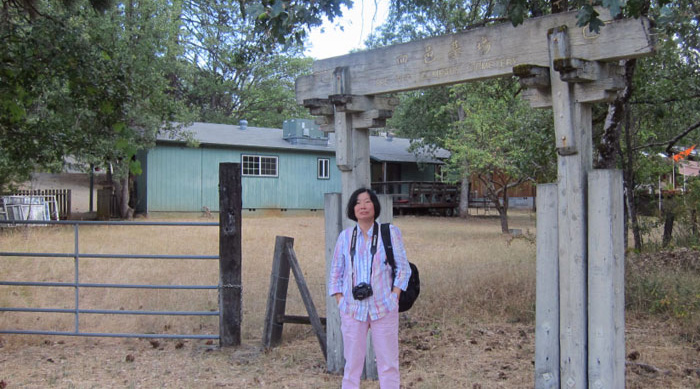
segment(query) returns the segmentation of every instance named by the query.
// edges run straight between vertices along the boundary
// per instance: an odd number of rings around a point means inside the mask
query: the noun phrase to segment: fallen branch
[[[662,370],[652,365],[646,364],[645,363],[631,362],[627,361],[625,366],[630,366],[634,368],[637,368],[647,373],[658,374],[668,374],[669,372],[670,371],[664,370]]]

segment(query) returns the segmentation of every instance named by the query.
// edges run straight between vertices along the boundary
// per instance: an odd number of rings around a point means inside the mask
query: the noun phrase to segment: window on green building
[[[278,157],[270,156],[246,155],[242,155],[242,162],[241,167],[243,176],[253,176],[276,177],[278,176]]]
[[[320,179],[330,179],[330,160],[326,158],[319,158],[318,161],[317,178]]]

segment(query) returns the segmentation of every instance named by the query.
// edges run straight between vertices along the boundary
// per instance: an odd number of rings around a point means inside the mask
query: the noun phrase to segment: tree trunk
[[[115,193],[117,205],[119,210],[120,218],[123,219],[129,220],[133,218],[133,208],[129,207],[130,191],[130,185],[129,187],[130,180],[128,175],[115,181],[113,178],[113,184],[115,189]]]
[[[625,69],[625,87],[614,101],[608,105],[608,110],[604,125],[604,130],[597,148],[598,150],[595,168],[602,169],[611,169],[616,167],[616,158],[619,154],[621,126],[622,119],[626,117],[625,113],[628,109],[627,104],[632,94],[633,88],[632,80],[636,65],[636,59],[626,60],[624,67]]]
[[[665,209],[665,218],[663,234],[662,247],[667,247],[671,243],[673,227],[675,219],[675,212],[671,209]]]
[[[635,180],[631,179],[629,185],[626,181],[625,185],[626,209],[633,236],[635,250],[641,251],[643,244],[637,211],[636,198],[632,185],[633,185]],[[625,222],[625,249],[627,246],[628,224]],[[624,176],[629,175],[625,171]]]
[[[497,208],[499,215],[502,233],[509,233],[509,226],[507,214],[507,208],[499,205]]]
[[[467,218],[469,215],[470,182],[470,175],[469,162],[465,160],[464,163],[464,170],[462,176],[461,189],[460,193],[459,214],[460,218]],[[461,123],[466,117],[466,113],[461,105],[458,105],[457,109],[458,119]]]
[[[498,208],[501,225],[502,233],[509,233],[509,227],[507,214],[508,208],[507,185],[503,189],[502,195],[503,199],[502,206],[498,201],[499,205]]]
[[[628,220],[631,226],[634,242],[634,248],[638,251],[642,249],[643,243],[641,233],[641,228],[639,224],[636,198],[635,191],[636,182],[634,173],[635,159],[635,153],[632,142],[632,127],[630,115],[630,110],[626,109],[624,130],[625,138],[625,155],[621,158],[624,181]],[[627,228],[625,228],[625,247],[627,247]]]
[[[468,210],[470,193],[469,192],[469,179],[466,173],[462,178],[460,190],[459,213],[460,218],[465,218],[469,217],[469,208]]]

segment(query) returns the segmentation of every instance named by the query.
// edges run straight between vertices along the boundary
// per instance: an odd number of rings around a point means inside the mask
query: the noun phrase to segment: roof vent
[[[247,129],[248,121],[244,119],[243,119],[239,121],[239,129],[241,130],[245,130]]]

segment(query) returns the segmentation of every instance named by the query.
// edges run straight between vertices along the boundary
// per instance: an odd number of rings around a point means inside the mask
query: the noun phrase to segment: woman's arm
[[[338,303],[343,293],[343,283],[345,263],[345,257],[344,253],[345,251],[343,235],[342,231],[339,235],[335,246],[334,253],[331,263],[330,273],[328,283],[328,296],[335,296]]]

